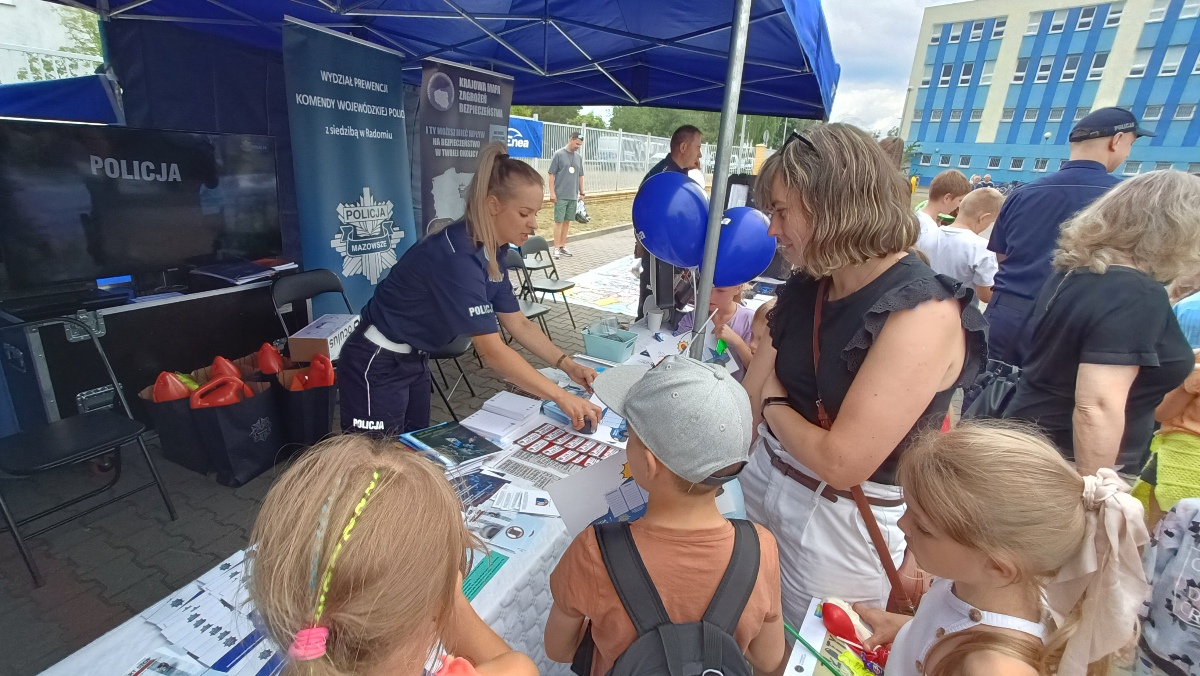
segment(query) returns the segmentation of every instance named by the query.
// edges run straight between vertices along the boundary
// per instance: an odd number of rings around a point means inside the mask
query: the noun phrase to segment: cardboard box
[[[310,362],[314,355],[323,354],[334,360],[338,358],[342,346],[354,331],[360,321],[360,315],[344,314],[326,314],[315,320],[307,326],[288,338],[290,357],[293,362]]]

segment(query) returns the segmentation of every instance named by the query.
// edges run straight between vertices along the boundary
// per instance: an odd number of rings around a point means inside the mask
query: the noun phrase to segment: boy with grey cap
[[[668,356],[653,368],[638,364],[605,370],[592,384],[601,401],[628,422],[627,464],[629,475],[650,495],[644,517],[629,525],[636,548],[672,622],[698,622],[704,614],[733,555],[735,529],[716,506],[719,486],[734,479],[746,462],[752,437],[752,412],[747,392],[723,367],[680,356]],[[638,635],[608,575],[593,528],[579,533],[549,578],[554,602],[545,632],[546,655],[558,662],[571,663],[588,620],[595,645],[591,674],[606,674]],[[778,556],[774,536],[756,524],[760,555],[757,579],[733,635],[749,663],[761,672],[773,672],[782,665],[785,655]]]

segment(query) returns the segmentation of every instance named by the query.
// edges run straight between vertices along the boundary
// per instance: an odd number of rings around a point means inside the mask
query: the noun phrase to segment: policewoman
[[[508,279],[504,262],[509,243],[521,244],[536,230],[536,215],[543,203],[543,179],[530,165],[510,158],[501,143],[484,147],[475,176],[468,187],[465,219],[432,229],[424,238],[410,247],[378,287],[362,313],[362,322],[340,352],[339,375],[342,426],[345,431],[385,435],[420,429],[429,426],[431,389],[428,353],[446,346],[460,336],[469,334],[482,361],[510,382],[535,395],[556,402],[578,430],[589,420],[599,423],[601,408],[560,388],[532,366],[503,340],[498,330],[501,325],[526,349],[567,374],[574,382],[589,388],[597,372],[573,361],[523,315]]]

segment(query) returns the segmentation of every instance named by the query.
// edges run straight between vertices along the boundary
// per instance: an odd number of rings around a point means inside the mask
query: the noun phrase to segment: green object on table
[[[469,601],[473,601],[478,594],[486,584],[510,558],[495,551],[489,551],[482,559],[470,572],[463,581],[462,588],[464,594]]]
[[[726,343],[724,339],[718,339],[716,346],[716,351],[718,355],[724,354],[728,348]]]
[[[841,673],[840,669],[826,658],[815,648],[810,644],[789,624],[785,622],[785,629],[811,653],[818,661],[835,675]]]

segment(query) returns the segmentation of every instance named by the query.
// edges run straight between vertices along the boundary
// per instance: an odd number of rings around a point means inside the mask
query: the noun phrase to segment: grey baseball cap
[[[737,472],[724,476],[713,476],[717,472],[747,461],[752,437],[752,410],[747,392],[721,365],[707,364],[684,356],[667,356],[656,366],[632,365],[610,368],[600,374],[593,383],[594,391],[605,405],[625,419],[629,426],[651,451],[671,472],[692,483],[719,485],[734,479]]]

